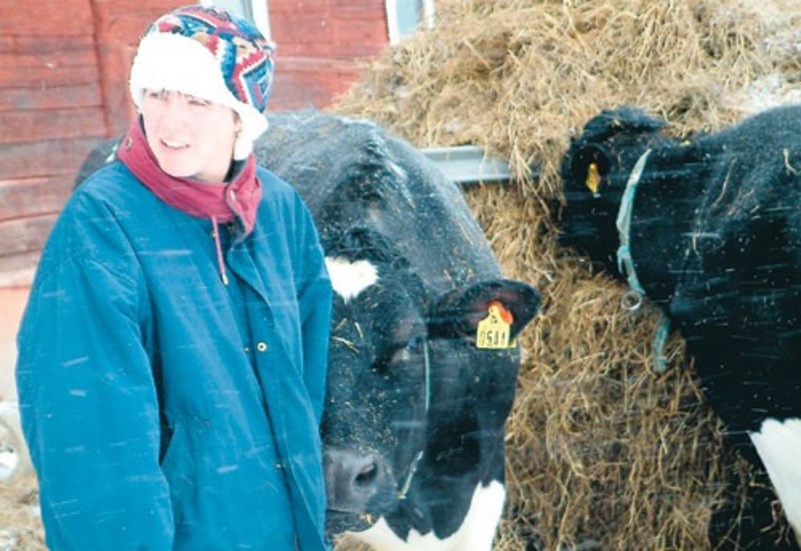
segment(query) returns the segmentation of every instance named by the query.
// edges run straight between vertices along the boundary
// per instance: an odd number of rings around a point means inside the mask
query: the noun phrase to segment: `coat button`
[[[250,351],[250,347],[248,346],[244,346],[243,350],[247,355]]]
[[[260,352],[264,352],[266,351],[268,347],[266,343],[262,342],[258,342],[257,345],[257,350]]]

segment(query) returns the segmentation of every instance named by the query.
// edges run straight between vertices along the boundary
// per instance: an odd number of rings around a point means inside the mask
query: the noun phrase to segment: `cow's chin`
[[[391,513],[398,505],[395,495],[394,488],[383,489],[379,494],[372,497],[364,509],[356,510],[347,506],[341,507],[329,501],[326,513],[326,530],[331,536],[348,532],[355,533],[370,529],[383,517]]]
[[[369,513],[354,513],[331,510],[326,511],[326,529],[329,534],[333,536],[349,532],[360,532],[370,529],[382,516]]]

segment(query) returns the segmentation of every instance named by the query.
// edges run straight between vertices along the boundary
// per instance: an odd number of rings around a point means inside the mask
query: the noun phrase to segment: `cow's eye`
[[[421,354],[425,339],[422,337],[413,337],[406,342],[407,343],[397,345],[392,353],[388,364],[391,365],[396,363],[409,361]]]
[[[423,337],[415,336],[408,341],[406,345],[405,350],[410,353],[416,353],[421,351],[425,341]]]
[[[402,350],[403,354],[403,359],[408,360],[420,357],[424,352],[424,348],[426,344],[426,338],[423,336],[417,336],[410,339]]]

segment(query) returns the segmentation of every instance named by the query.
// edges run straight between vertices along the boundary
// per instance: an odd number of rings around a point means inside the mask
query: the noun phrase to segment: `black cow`
[[[539,303],[538,294],[526,284],[502,279],[500,268],[461,194],[419,151],[371,123],[309,112],[270,116],[270,130],[256,147],[258,160],[296,187],[311,210],[322,236],[331,278],[336,292],[327,403],[323,423],[330,526],[334,532],[358,532],[358,537],[379,549],[489,549],[502,511],[504,455],[503,446],[504,424],[512,405],[519,362],[518,348],[477,349],[478,324],[498,307],[510,316],[512,340],[534,315]]]
[[[527,284],[502,278],[499,266],[457,187],[417,150],[371,123],[306,111],[269,116],[270,130],[255,146],[258,161],[295,186],[309,207],[320,232],[335,292],[326,404],[323,421],[329,530],[334,534],[347,532],[378,549],[417,551],[459,549],[490,550],[504,503],[504,426],[513,402],[520,359],[515,338],[537,312],[540,295]],[[111,149],[105,143],[79,177],[84,177]]]
[[[797,538],[801,531],[801,251],[801,106],[769,110],[722,131],[679,141],[661,133],[665,123],[631,107],[605,111],[589,121],[563,157],[561,171],[565,193],[561,243],[583,251],[629,283],[634,294],[649,297],[683,336],[695,363],[707,401],[724,422],[730,442],[759,467],[765,467]],[[743,519],[743,547],[755,548],[796,547],[794,542],[764,544],[762,531],[771,521],[770,501],[754,497],[751,510]],[[709,534],[717,541],[721,527],[717,519]]]

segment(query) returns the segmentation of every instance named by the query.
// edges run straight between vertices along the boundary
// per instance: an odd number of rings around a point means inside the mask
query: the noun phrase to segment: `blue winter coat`
[[[331,302],[331,289],[316,231],[305,205],[291,187],[263,168],[257,174],[265,189],[254,232],[243,240],[225,239],[225,266],[231,283],[222,284],[210,222],[192,217],[160,201],[119,162],[111,163],[79,187],[63,210],[44,249],[18,337],[17,381],[24,431],[39,477],[42,517],[51,550],[316,550],[329,548],[324,533],[325,502],[319,425],[324,399]]]

